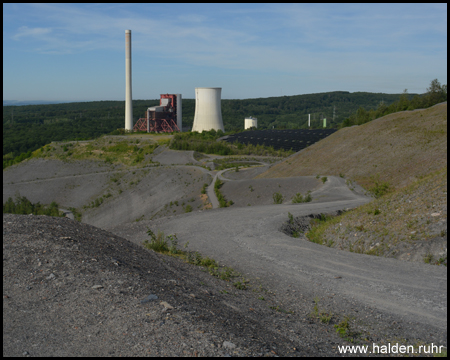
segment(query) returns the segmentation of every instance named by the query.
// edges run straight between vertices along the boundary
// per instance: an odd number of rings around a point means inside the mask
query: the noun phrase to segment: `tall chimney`
[[[126,87],[125,110],[125,130],[129,131],[133,131],[133,119],[132,96],[132,85],[131,62],[131,30],[125,30],[125,56],[126,78]]]

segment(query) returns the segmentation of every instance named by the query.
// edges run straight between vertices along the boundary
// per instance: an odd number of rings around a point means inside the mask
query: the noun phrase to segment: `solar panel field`
[[[336,129],[315,129],[311,130],[299,129],[291,130],[257,130],[247,131],[232,135],[229,136],[224,140],[230,143],[238,142],[244,144],[260,145],[271,146],[275,149],[292,150],[296,152],[301,150],[309,146],[330,135],[336,131]]]

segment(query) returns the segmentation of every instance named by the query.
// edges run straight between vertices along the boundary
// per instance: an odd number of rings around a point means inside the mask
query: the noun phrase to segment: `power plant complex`
[[[161,94],[159,106],[149,107],[146,112],[146,117],[138,119],[137,123],[133,125],[132,90],[131,49],[131,30],[125,30],[125,73],[126,83],[125,106],[125,131],[167,132],[182,131],[182,98],[181,94]],[[221,109],[221,88],[195,88],[195,95],[196,101],[194,121],[192,131],[208,131],[212,129],[224,131]]]
[[[182,131],[182,94],[160,94],[159,106],[148,107],[145,116],[141,118],[134,124],[133,119],[132,94],[131,43],[131,30],[125,30],[125,76],[126,80],[125,103],[125,130],[129,132],[134,131],[141,131],[162,133],[164,132],[169,133]],[[195,112],[192,131],[200,132],[212,130],[224,130],[221,107],[221,87],[195,87]],[[302,132],[298,133],[294,132],[281,135],[281,137],[275,141],[273,133],[268,134],[261,132],[261,138],[258,134],[254,133],[249,139],[244,134],[242,138],[236,135],[230,136],[230,139],[240,140],[244,143],[262,143],[278,148],[293,149],[300,149],[311,142],[302,139],[307,135]],[[257,118],[251,116],[244,118],[244,129],[257,129]],[[329,135],[330,134],[321,132],[318,138]],[[308,114],[308,128],[311,124],[310,117]],[[316,140],[311,131],[310,133],[312,141]],[[326,128],[326,119],[323,119],[323,127]],[[270,140],[266,137],[270,135]],[[293,138],[298,136],[297,140]],[[283,142],[279,142],[282,138]],[[298,140],[299,144],[295,143]]]

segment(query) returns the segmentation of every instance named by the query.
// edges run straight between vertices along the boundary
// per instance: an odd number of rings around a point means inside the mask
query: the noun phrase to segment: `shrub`
[[[282,204],[282,203],[284,199],[284,198],[281,193],[277,192],[273,194],[274,205],[275,204]]]
[[[214,190],[216,195],[219,202],[219,206],[222,207],[228,207],[234,204],[234,202],[230,200],[228,203],[225,198],[221,192],[220,193],[220,189],[223,184],[219,179],[216,179],[216,181],[214,185]]]
[[[192,212],[193,209],[191,205],[189,203],[187,206],[186,204],[185,211],[187,213]]]
[[[147,234],[151,237],[151,241],[145,240],[144,242],[144,246],[149,249],[151,249],[157,252],[169,252],[169,248],[163,232],[158,232],[157,236],[153,233],[151,229],[147,228],[148,229]]]
[[[301,193],[297,193],[292,199],[292,203],[300,203],[304,202],[303,197]]]
[[[43,205],[38,202],[35,204],[31,203],[25,196],[21,197],[17,197],[15,203],[10,196],[3,206],[3,213],[22,214],[26,215],[31,213],[35,215],[42,215],[62,217],[65,215],[59,211],[59,205],[55,202],[53,202],[49,205]]]
[[[304,198],[304,202],[311,202],[312,200],[311,191],[308,191],[306,197]]]
[[[327,180],[327,177],[322,177],[321,179],[324,184]]]
[[[294,221],[293,215],[289,212],[288,211],[289,224],[293,224],[293,219]]]

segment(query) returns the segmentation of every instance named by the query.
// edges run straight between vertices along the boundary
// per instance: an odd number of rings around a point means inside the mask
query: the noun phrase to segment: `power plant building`
[[[195,89],[195,112],[192,130],[199,132],[208,131],[213,129],[217,131],[220,130],[224,131],[221,109],[221,92],[222,88],[212,88],[200,87]]]
[[[257,128],[257,118],[254,118],[250,116],[245,118],[244,130],[249,129],[253,127],[253,128]]]

